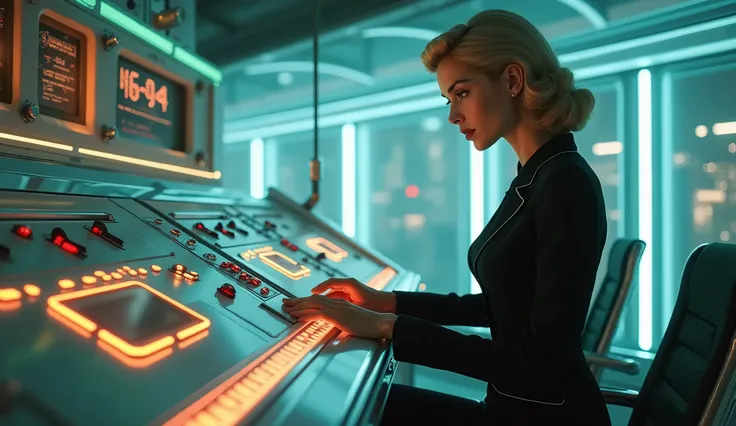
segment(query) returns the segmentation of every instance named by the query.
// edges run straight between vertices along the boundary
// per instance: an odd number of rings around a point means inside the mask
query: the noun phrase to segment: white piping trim
[[[554,155],[543,162],[536,168],[532,177],[528,183],[519,186],[514,189],[516,193],[522,201],[515,211],[503,222],[483,244],[476,255],[473,262],[473,270],[477,272],[477,261],[484,248],[488,243],[520,210],[524,204],[525,200],[518,190],[530,186],[533,182],[539,170],[548,162],[558,156],[567,153],[576,153],[579,151],[572,150],[570,151],[562,151]]]
[[[495,391],[499,394],[507,397],[524,401],[529,402],[540,404],[554,406],[561,406],[565,403],[566,399],[565,397],[560,403],[554,402],[539,401],[537,400],[529,399],[512,395],[499,391],[492,382],[491,385]]]

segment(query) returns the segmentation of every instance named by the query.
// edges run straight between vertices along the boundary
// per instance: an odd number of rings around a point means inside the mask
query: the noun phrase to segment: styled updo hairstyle
[[[467,24],[459,24],[429,42],[421,55],[424,66],[431,72],[435,72],[441,60],[448,56],[476,71],[484,74],[496,82],[509,64],[518,64],[524,71],[523,87],[518,96],[522,117],[538,128],[557,133],[565,131],[578,131],[583,129],[595,105],[595,98],[589,90],[575,87],[573,73],[567,68],[561,67],[558,58],[542,34],[526,19],[514,13],[502,10],[488,10],[476,14]]]

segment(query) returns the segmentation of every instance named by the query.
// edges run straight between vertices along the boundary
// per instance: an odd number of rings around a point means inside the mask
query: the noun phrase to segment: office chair
[[[734,360],[734,334],[736,324],[736,245],[720,243],[699,246],[690,254],[683,271],[679,293],[672,316],[662,341],[640,391],[605,388],[601,388],[607,404],[633,407],[628,425],[633,426],[670,426],[691,425],[710,426],[719,410],[732,375]]]
[[[646,245],[643,241],[636,239],[619,239],[614,242],[609,254],[607,272],[592,306],[585,324],[582,335],[583,347],[589,366],[598,381],[604,369],[609,368],[633,375],[638,374],[640,367],[638,361],[609,354],[610,346],[624,308],[632,291],[635,275],[644,250]]]

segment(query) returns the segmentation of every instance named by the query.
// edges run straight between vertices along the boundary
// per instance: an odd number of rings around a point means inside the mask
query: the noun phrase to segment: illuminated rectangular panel
[[[78,151],[80,154],[84,154],[100,158],[146,167],[182,174],[209,179],[220,179],[221,175],[220,171],[211,172],[157,162],[131,157],[103,152],[84,148],[79,148]]]
[[[146,358],[170,347],[178,340],[184,340],[210,327],[210,321],[205,317],[145,284],[137,281],[129,281],[121,283],[50,296],[48,300],[49,309],[88,333],[97,335],[98,340],[115,349],[127,357],[136,358]],[[135,308],[146,309],[154,320],[146,323],[144,327],[137,327],[126,321],[126,312]]]
[[[302,278],[308,276],[311,270],[305,266],[300,264],[284,254],[274,250],[258,254],[259,259],[265,264],[280,272],[293,280],[297,280]]]
[[[311,238],[306,241],[306,245],[311,249],[318,253],[324,253],[327,258],[334,262],[339,262],[348,257],[348,252],[325,238],[321,237],[314,238]]]
[[[251,197],[258,199],[264,198],[266,194],[265,182],[264,165],[265,160],[264,155],[264,142],[262,138],[257,138],[250,141],[250,193]]]

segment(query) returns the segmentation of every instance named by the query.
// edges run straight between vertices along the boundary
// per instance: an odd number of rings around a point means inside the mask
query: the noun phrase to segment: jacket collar
[[[533,179],[537,171],[543,164],[554,156],[562,152],[577,151],[578,149],[575,143],[572,133],[567,132],[556,136],[543,145],[530,157],[526,163],[522,166],[520,162],[517,163],[517,176],[512,186],[516,187],[529,185]]]

